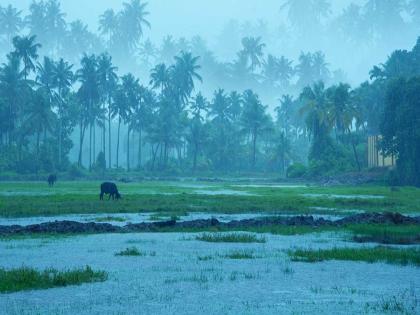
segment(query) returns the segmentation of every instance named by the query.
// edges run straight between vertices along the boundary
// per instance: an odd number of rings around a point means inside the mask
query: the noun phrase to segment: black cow
[[[54,174],[50,174],[48,177],[47,182],[48,180],[48,184],[50,187],[54,186],[54,185],[57,180],[57,176]]]
[[[121,198],[121,194],[118,191],[118,189],[115,183],[107,182],[105,182],[101,184],[100,189],[101,189],[100,196],[100,200],[103,200],[104,193],[109,195],[109,199],[108,200],[112,197],[113,201],[115,199],[117,200]]]

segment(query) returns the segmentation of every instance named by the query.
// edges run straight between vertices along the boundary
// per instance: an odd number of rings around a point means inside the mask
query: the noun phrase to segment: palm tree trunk
[[[60,95],[59,106],[59,125],[58,146],[58,166],[60,169],[62,162],[62,122],[61,101],[61,97]]]
[[[130,131],[131,131],[129,126],[128,125],[127,136],[127,171],[130,171]]]
[[[85,127],[81,121],[80,128],[80,135],[79,148],[78,165],[80,168],[82,165],[82,158],[83,144],[85,135],[86,127],[86,125]]]
[[[120,136],[121,119],[121,116],[119,116],[118,125],[117,137],[117,141],[116,158],[116,166],[118,169],[119,165],[119,152]]]
[[[39,158],[40,144],[40,133],[38,129],[37,134],[37,158]]]
[[[96,156],[97,158],[96,153],[96,124],[94,121],[93,126],[93,155],[92,153],[93,163],[97,162],[96,161]]]
[[[354,140],[352,135],[350,129],[348,130],[351,140],[352,146],[355,159],[358,167],[358,171],[360,172],[361,171],[361,167],[357,152]]]
[[[103,146],[102,151],[105,159],[106,161],[106,119],[104,115],[103,122]],[[106,164],[107,164],[105,160],[105,164],[104,167],[106,170]],[[105,107],[104,105],[104,109],[105,111]]]
[[[109,169],[113,168],[112,167],[111,156],[111,111],[109,106],[108,111],[108,142],[109,160]],[[105,155],[105,152],[104,153]]]
[[[92,167],[92,123],[90,123],[89,130],[89,171],[91,171]]]
[[[256,162],[256,147],[257,135],[258,134],[254,133],[252,139],[253,137],[253,153],[252,168],[255,168]]]
[[[142,165],[142,130],[140,127],[139,132],[139,140],[138,157],[138,168],[141,169]]]
[[[198,145],[199,144],[195,143],[194,153],[193,160],[193,172],[197,171],[196,170],[197,161]]]

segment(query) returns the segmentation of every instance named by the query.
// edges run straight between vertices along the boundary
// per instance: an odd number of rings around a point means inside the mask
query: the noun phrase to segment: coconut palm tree
[[[265,44],[260,42],[262,41],[261,37],[246,37],[242,39],[242,45],[243,47],[241,53],[246,57],[248,62],[249,62],[250,68],[252,72],[258,67],[262,64],[263,50],[265,46]]]
[[[7,132],[7,140],[10,147],[14,141],[14,133],[17,128],[17,122],[19,114],[22,110],[25,99],[25,95],[28,88],[27,82],[24,78],[25,74],[21,69],[20,64],[20,59],[15,56],[14,54],[8,55],[8,59],[7,63],[2,65],[0,69],[0,87],[2,100],[7,107],[7,119],[5,128]]]
[[[193,90],[194,90],[195,85],[194,81],[197,80],[202,82],[202,77],[198,74],[198,70],[202,68],[198,63],[199,57],[193,57],[191,53],[187,52],[182,52],[180,55],[175,57],[175,64],[172,70],[172,75],[171,79],[173,84],[177,87],[179,95],[181,102],[185,103]]]
[[[111,155],[111,122],[113,115],[112,105],[114,93],[117,87],[118,81],[118,77],[116,71],[119,69],[113,65],[111,56],[107,54],[100,54],[98,61],[98,65],[99,79],[101,87],[101,95],[103,100],[103,104],[107,103],[108,107],[107,111],[108,113],[108,150],[109,168],[113,167],[112,166]],[[103,122],[103,151],[105,155],[105,151],[105,122]]]
[[[79,166],[81,166],[82,160],[82,150],[84,135],[87,126],[86,123],[89,123],[89,170],[92,166],[92,130],[96,120],[97,111],[95,107],[99,104],[100,97],[99,84],[99,77],[97,69],[97,59],[95,55],[91,55],[89,56],[85,54],[81,61],[81,68],[76,72],[76,77],[80,83],[80,87],[78,91],[79,96],[85,108],[84,112],[86,116],[80,123],[80,135]]]
[[[149,84],[153,87],[151,88],[155,89],[159,88],[161,93],[169,84],[170,76],[169,70],[164,63],[156,65],[151,71],[150,76],[150,82]]]
[[[251,152],[251,164],[252,168],[255,168],[256,162],[257,140],[258,138],[265,129],[267,129],[269,121],[269,117],[266,111],[266,106],[262,105],[259,99],[257,94],[250,90],[246,90],[243,94],[243,109],[241,119],[242,126],[244,131],[251,136],[252,151]]]
[[[21,31],[24,26],[24,22],[21,16],[22,12],[18,10],[10,5],[4,8],[0,7],[0,35],[5,34],[6,38],[8,44],[11,44],[13,38]]]
[[[134,51],[143,35],[144,27],[150,28],[150,22],[146,19],[149,13],[146,9],[148,4],[139,0],[132,0],[129,2],[123,2],[123,9],[119,17],[119,35],[124,44],[130,51]]]
[[[34,92],[31,98],[28,109],[28,115],[25,122],[26,126],[32,130],[36,133],[36,147],[37,157],[39,157],[40,147],[40,136],[42,132],[44,134],[43,141],[44,145],[46,145],[47,136],[47,132],[52,132],[53,128],[52,127],[54,123],[55,115],[52,110],[51,105],[51,99],[49,93],[45,87],[41,87]]]
[[[99,21],[99,30],[101,34],[107,37],[108,47],[109,49],[112,45],[112,40],[114,36],[118,30],[118,15],[112,9],[108,9],[100,16]]]
[[[23,72],[24,70],[25,81],[32,70],[33,72],[35,69],[34,61],[38,58],[38,50],[41,46],[41,44],[35,42],[37,36],[33,35],[28,37],[21,37],[17,36],[13,38],[13,44],[15,49],[13,54],[19,58],[23,61],[24,67]]]
[[[197,170],[196,169],[197,163],[197,157],[201,149],[200,146],[204,143],[205,133],[203,121],[203,114],[207,112],[209,104],[205,97],[200,93],[198,93],[191,103],[190,106],[191,112],[193,116],[190,122],[190,126],[189,140],[193,148],[193,171]]]
[[[73,66],[61,58],[55,65],[53,69],[52,75],[57,97],[58,109],[59,128],[58,133],[58,165],[61,166],[62,160],[62,148],[63,126],[63,118],[64,114],[63,111],[65,107],[65,96],[69,91],[74,81],[74,75],[72,71]]]

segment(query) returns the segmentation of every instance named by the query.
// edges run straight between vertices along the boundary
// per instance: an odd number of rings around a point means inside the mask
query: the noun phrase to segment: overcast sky
[[[159,40],[164,35],[171,34],[176,37],[190,37],[198,34],[207,39],[210,43],[214,41],[216,37],[220,32],[224,24],[231,19],[256,21],[262,19],[268,22],[270,26],[274,27],[279,25],[284,16],[280,13],[281,0],[148,0],[148,9],[150,13],[149,20],[152,25],[152,29],[146,32],[146,37],[150,37],[155,40]],[[111,8],[118,10],[122,7],[123,0],[60,0],[63,11],[67,13],[67,20],[81,19],[89,24],[90,30],[96,30],[97,26],[98,16],[103,13],[106,9]],[[1,5],[12,4],[26,11],[32,0],[0,0]],[[338,11],[351,2],[363,2],[363,0],[332,0],[333,11]]]

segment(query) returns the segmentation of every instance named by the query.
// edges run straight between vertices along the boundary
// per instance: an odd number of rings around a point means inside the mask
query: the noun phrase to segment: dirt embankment
[[[363,213],[336,220],[329,220],[321,218],[316,219],[312,216],[301,216],[281,217],[261,218],[238,220],[227,222],[221,222],[216,219],[207,219],[178,222],[174,220],[160,222],[129,224],[122,227],[106,223],[84,223],[72,221],[59,221],[49,222],[24,226],[19,225],[5,226],[0,226],[0,235],[29,234],[55,233],[62,234],[97,233],[118,233],[141,232],[152,232],[188,229],[222,228],[228,229],[248,228],[270,226],[301,226],[318,227],[327,226],[338,227],[353,224],[393,224],[397,225],[420,224],[420,217],[411,217],[402,215],[398,213]]]

